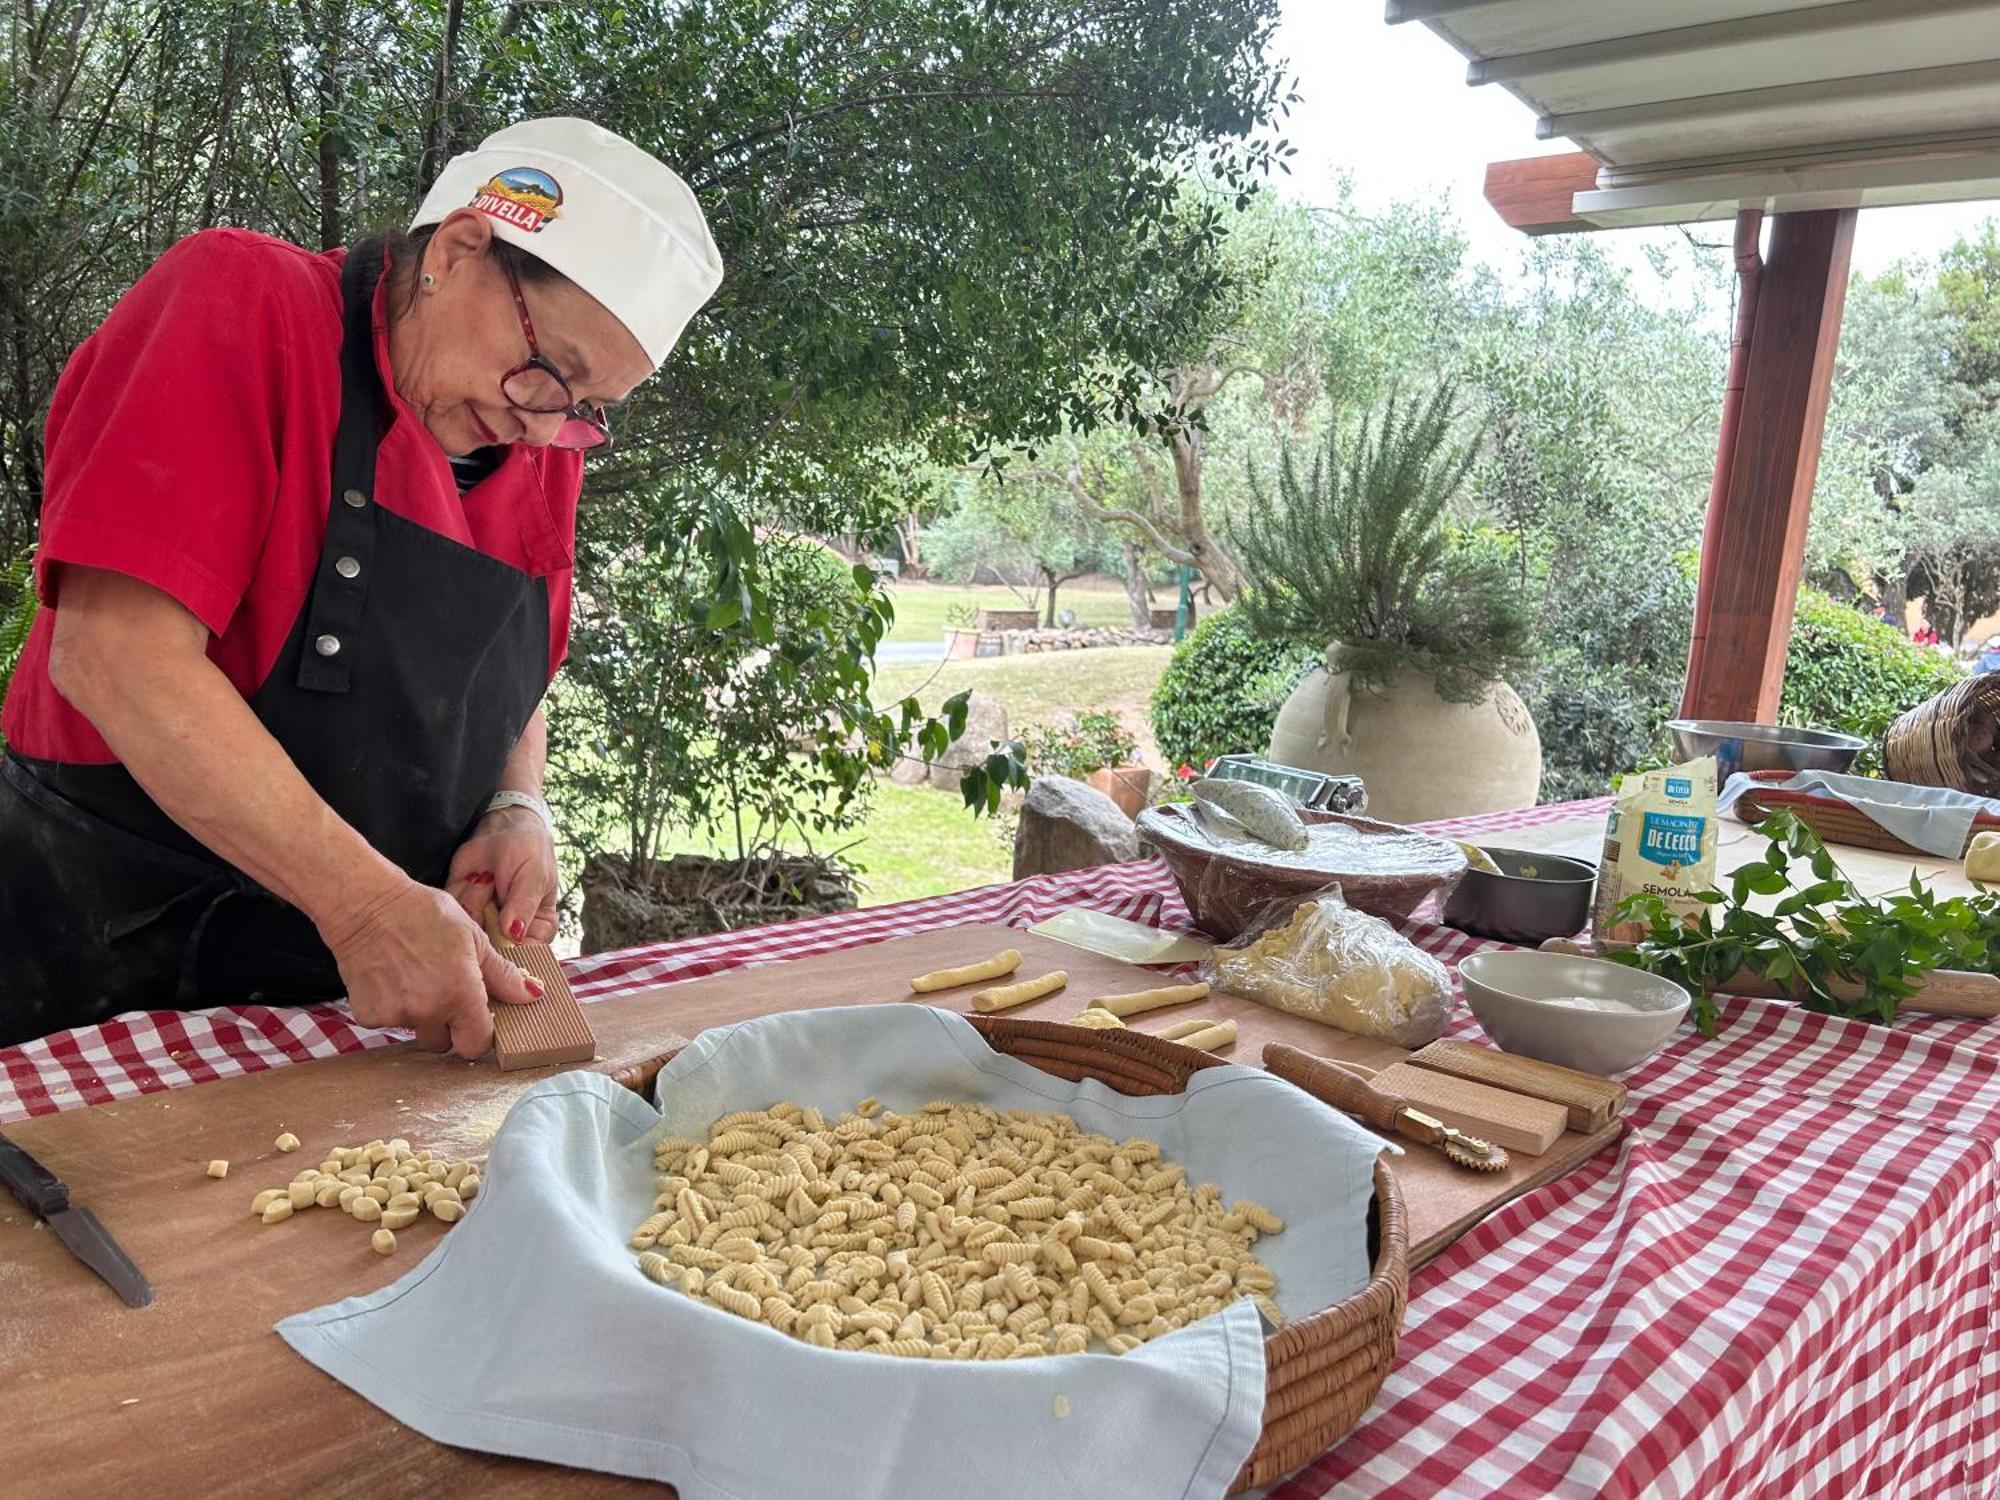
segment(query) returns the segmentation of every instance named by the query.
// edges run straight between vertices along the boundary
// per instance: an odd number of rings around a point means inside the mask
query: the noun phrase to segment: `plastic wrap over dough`
[[[1292,1014],[1407,1048],[1417,1048],[1437,1038],[1451,1020],[1455,1001],[1450,975],[1441,962],[1414,946],[1384,920],[1349,908],[1334,891],[1318,894],[1257,924],[1237,944],[1217,948],[1202,972],[1215,987]]]

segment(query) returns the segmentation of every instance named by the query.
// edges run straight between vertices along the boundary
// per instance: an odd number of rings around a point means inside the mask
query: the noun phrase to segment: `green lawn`
[[[869,907],[1008,880],[1011,873],[1011,850],[1001,839],[1001,825],[991,818],[974,818],[955,793],[896,785],[883,778],[876,782],[869,818],[861,827],[825,841],[829,851],[850,843],[846,858],[863,868],[861,904]],[[735,855],[734,845],[698,830],[674,829],[666,840],[671,851]]]
[[[1140,739],[1143,756],[1158,769],[1160,764],[1150,736],[1149,698],[1172,653],[1163,646],[1038,653],[958,662],[898,664],[881,668],[876,675],[875,701],[888,702],[914,692],[930,710],[965,687],[997,696],[1008,709],[1011,732],[1080,709],[1113,708]],[[883,777],[876,782],[869,818],[860,827],[822,842],[827,853],[846,847],[845,857],[863,868],[861,904],[870,906],[934,895],[1009,879],[1012,855],[997,820],[972,817],[954,792],[897,786]],[[698,829],[670,829],[665,846],[671,852],[734,854],[733,843]]]
[[[1018,609],[1027,607],[1018,593],[1004,586],[943,585],[913,580],[890,585],[897,617],[889,641],[941,641],[946,625],[946,610],[957,603],[972,608]],[[1121,587],[1099,583],[1088,588],[1074,582],[1057,590],[1058,612],[1073,609],[1082,625],[1130,626],[1130,605]],[[1155,600],[1171,604],[1169,591],[1155,589]],[[1038,598],[1037,608],[1046,609],[1045,601]]]
[[[945,698],[968,688],[999,698],[1008,711],[1010,731],[1055,720],[1065,713],[1099,709],[1117,709],[1145,743],[1150,742],[1148,705],[1153,691],[1172,656],[1168,647],[1113,647],[1084,650],[1034,653],[942,663],[898,663],[880,667],[875,678],[875,701],[886,704],[914,692],[927,710],[934,711]]]

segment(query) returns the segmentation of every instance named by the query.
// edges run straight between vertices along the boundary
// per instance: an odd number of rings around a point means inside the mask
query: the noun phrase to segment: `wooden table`
[[[1282,1488],[1291,1497],[1534,1494],[1603,1488],[1659,1496],[1797,1492],[1806,1475],[1830,1494],[1988,1492],[2000,1473],[2000,1387],[1992,1368],[1989,1245],[2000,1230],[2000,1024],[1917,1019],[1885,1028],[1809,1014],[1779,1002],[1729,1001],[1725,1034],[1710,1042],[1686,1032],[1633,1076],[1632,1127],[1616,1151],[1490,1217],[1414,1278],[1402,1357],[1372,1411],[1350,1437]],[[35,1476],[36,1493],[538,1493],[553,1486],[546,1468],[445,1451],[395,1426],[293,1357],[265,1358],[276,1316],[395,1276],[333,1213],[265,1230],[246,1214],[255,1187],[290,1175],[268,1148],[280,1122],[241,1079],[114,1099],[68,1118],[127,1116],[151,1132],[153,1162],[105,1158],[33,1133],[60,1116],[11,1125],[79,1185],[162,1288],[162,1302],[132,1317],[35,1230],[0,1222],[0,1412],[14,1441],[10,1475]],[[687,1009],[641,1016],[634,972],[704,972],[778,954],[824,954],[864,936],[929,932],[963,920],[1030,922],[1072,905],[1172,924],[1182,915],[1164,870],[1145,864],[1036,880],[754,933],[584,961],[575,974],[582,993],[620,996],[592,1009],[608,1065],[642,1066],[673,1038],[716,1019],[708,980],[678,989]],[[189,1067],[265,1066],[362,1042],[332,1013],[228,1014],[217,1032],[164,1017],[86,1032],[57,1052],[0,1054],[0,1077],[37,1108],[180,1080],[168,1046],[195,1048]],[[491,1131],[515,1082],[394,1048],[280,1069],[339,1080],[344,1139],[394,1131],[464,1148]],[[1602,810],[1550,809],[1450,830],[1498,846],[1596,849]],[[1483,945],[1421,922],[1410,935],[1448,963]],[[128,1221],[119,1197],[157,1176],[168,1210]],[[609,1493],[618,1481],[564,1472],[563,1493]],[[194,1099],[245,1100],[227,1132]],[[225,1184],[202,1179],[199,1163],[223,1153],[238,1161]],[[1862,873],[1844,850],[1850,872],[1880,891],[1909,870]],[[732,973],[755,990],[804,969]],[[309,1268],[312,1292],[286,1291],[288,1262]],[[795,985],[763,1008],[811,999]],[[456,1101],[422,1092],[444,1080]],[[1749,836],[1725,822],[1726,847]]]
[[[292,1353],[270,1329],[282,1316],[382,1286],[411,1268],[446,1229],[427,1216],[401,1233],[394,1257],[375,1256],[366,1229],[337,1211],[305,1211],[274,1227],[248,1216],[250,1196],[316,1164],[329,1147],[399,1136],[450,1155],[481,1154],[514,1096],[552,1069],[506,1074],[404,1045],[17,1124],[7,1133],[68,1183],[77,1202],[91,1206],[154,1282],[154,1306],[128,1310],[36,1221],[17,1211],[0,1215],[0,1270],[17,1313],[0,1348],[0,1418],[15,1435],[15,1471],[57,1475],[83,1493],[127,1489],[139,1478],[171,1492],[264,1494],[281,1488],[358,1495],[400,1488],[427,1493],[580,1493],[636,1488],[628,1481],[464,1452],[415,1437]],[[1065,968],[1069,988],[1008,1015],[1065,1021],[1096,996],[1149,987],[1158,975],[1030,933],[975,925],[765,968],[731,972],[589,1007],[601,1048],[595,1067],[643,1088],[671,1051],[703,1029],[789,1009],[908,1000],[908,976],[1013,946],[1024,951],[1023,975]],[[1571,1166],[1617,1135],[1617,1125],[1491,1176],[1453,1169],[1434,1153],[1414,1151],[1397,1167],[1412,1214],[1411,1239],[1428,1258],[1494,1205]],[[1381,1067],[1404,1052],[1219,993],[1193,1006],[1134,1018],[1135,1029],[1157,1029],[1192,1014],[1236,1019],[1240,1038],[1231,1058],[1254,1063],[1270,1040]],[[931,997],[946,1009],[968,1010],[972,986]],[[271,1144],[281,1129],[301,1137],[301,1150],[280,1155]],[[202,1175],[211,1157],[233,1162],[225,1181]]]

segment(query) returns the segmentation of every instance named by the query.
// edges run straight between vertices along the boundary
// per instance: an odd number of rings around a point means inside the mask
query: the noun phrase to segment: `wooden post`
[[[1783,213],[1771,219],[1770,248],[1762,271],[1734,440],[1718,458],[1719,469],[1705,541],[1682,716],[1774,723],[1778,705],[1847,283],[1857,209]]]

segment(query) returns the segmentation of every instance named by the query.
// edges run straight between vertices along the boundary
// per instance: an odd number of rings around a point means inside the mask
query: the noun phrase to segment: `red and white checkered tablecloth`
[[[1487,1218],[1416,1276],[1398,1362],[1374,1408],[1342,1443],[1268,1493],[1283,1500],[1322,1496],[1448,1496],[1985,1497],[2000,1486],[2000,1023],[1911,1018],[1890,1029],[1809,1014],[1779,1002],[1732,1001],[1718,1039],[1685,1034],[1631,1075],[1630,1128],[1618,1148]],[[0,1052],[0,1122],[387,1043],[397,1035],[357,1028],[336,1008],[243,1008],[191,1014],[148,1012]],[[1161,864],[1148,861],[588,958],[569,966],[579,996],[594,1001],[739,966],[796,958],[973,920],[1024,926],[1077,904],[1172,928],[1186,925],[1185,910]],[[1602,813],[1601,801],[1436,825],[1443,832],[1488,834]],[[1449,963],[1482,945],[1452,930],[1419,922],[1408,932]]]

